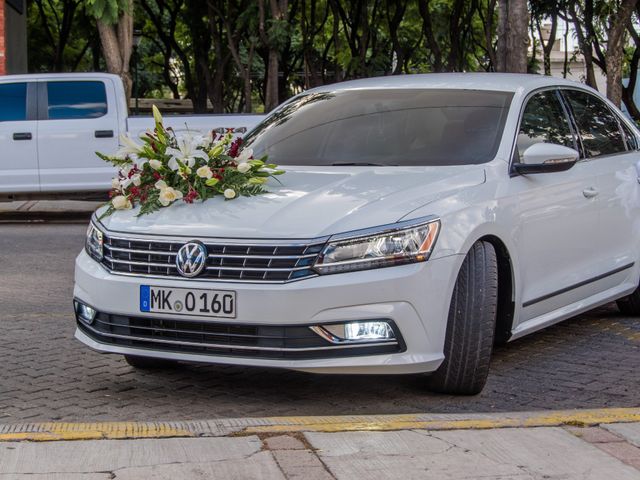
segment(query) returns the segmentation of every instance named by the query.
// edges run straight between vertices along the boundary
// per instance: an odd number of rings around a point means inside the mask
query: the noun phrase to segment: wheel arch
[[[515,277],[512,259],[508,249],[504,242],[498,237],[494,235],[485,235],[477,240],[490,243],[494,248],[496,253],[498,265],[498,301],[496,319],[495,343],[499,344],[506,343],[512,335],[515,313]]]

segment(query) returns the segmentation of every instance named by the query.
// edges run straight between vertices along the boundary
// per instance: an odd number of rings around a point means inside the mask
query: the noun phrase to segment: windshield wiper
[[[365,162],[336,162],[338,163],[333,163],[332,166],[396,166],[398,165],[390,164],[369,163]]]

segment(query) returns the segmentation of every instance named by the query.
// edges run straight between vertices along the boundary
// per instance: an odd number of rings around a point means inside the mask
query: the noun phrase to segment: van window
[[[103,83],[98,81],[64,81],[60,82],[48,82],[47,86],[48,98],[48,119],[86,119],[97,118],[106,115],[107,109],[106,91]]]
[[[27,120],[27,83],[4,83],[0,85],[0,121],[22,121]]]

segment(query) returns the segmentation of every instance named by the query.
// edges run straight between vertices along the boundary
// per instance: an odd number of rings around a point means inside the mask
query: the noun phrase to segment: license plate
[[[140,285],[140,312],[168,313],[178,315],[192,315],[213,317],[236,318],[236,291],[157,287],[146,285]]]

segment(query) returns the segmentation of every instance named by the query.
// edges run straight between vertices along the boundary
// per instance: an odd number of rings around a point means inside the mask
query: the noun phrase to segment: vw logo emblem
[[[205,246],[201,243],[196,241],[192,241],[182,246],[178,251],[176,258],[176,264],[178,271],[182,276],[190,278],[194,277],[201,273],[205,267],[208,254]]]

